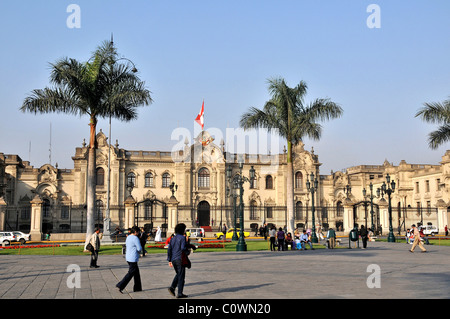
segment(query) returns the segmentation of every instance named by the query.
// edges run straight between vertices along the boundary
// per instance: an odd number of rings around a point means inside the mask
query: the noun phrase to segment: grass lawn
[[[60,246],[36,248],[32,248],[0,249],[0,255],[75,255],[89,255],[89,252],[83,252],[83,245],[68,245],[66,246]],[[247,251],[256,251],[269,250],[269,243],[262,240],[246,240],[247,247]],[[236,251],[236,242],[225,242],[225,248],[205,248],[199,247],[194,253],[215,252]],[[101,247],[99,255],[122,255],[122,245],[106,245]],[[167,253],[167,249],[157,248],[146,248],[147,253],[151,254],[156,253]],[[326,248],[322,245],[314,245],[316,249]]]

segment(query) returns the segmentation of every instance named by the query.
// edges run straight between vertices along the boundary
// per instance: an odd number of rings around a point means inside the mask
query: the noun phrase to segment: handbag
[[[86,250],[91,251],[91,253],[94,249],[94,248],[91,243],[88,243],[86,246]]]
[[[183,266],[189,269],[191,268],[191,263],[186,253],[183,251],[181,255],[182,266]]]

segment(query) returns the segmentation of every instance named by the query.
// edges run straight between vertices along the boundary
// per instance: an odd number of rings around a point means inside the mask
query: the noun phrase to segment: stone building
[[[242,162],[242,174],[248,177],[250,169],[255,169],[255,180],[244,183],[244,229],[254,229],[266,223],[282,227],[288,224],[286,205],[286,152],[273,155],[250,154],[240,155],[226,152],[223,141],[218,146],[207,132],[202,132],[191,145],[187,140],[183,148],[175,152],[128,150],[109,143],[101,130],[97,135],[97,176],[95,217],[96,225],[103,227],[107,206],[109,210],[111,230],[127,228],[136,225],[152,229],[161,226],[164,232],[171,232],[176,223],[183,222],[190,226],[200,225],[208,230],[218,230],[221,225],[226,224],[228,228],[234,224],[234,203],[237,193],[227,176],[227,168],[231,168],[232,177],[238,173]],[[395,166],[387,161],[382,165],[360,165],[326,175],[320,174],[320,162],[313,150],[305,151],[303,143],[293,146],[294,177],[295,226],[301,228],[312,228],[313,223],[311,194],[306,187],[312,172],[319,185],[314,195],[314,223],[324,229],[332,227],[347,234],[354,226],[365,225],[385,234],[389,228],[388,194],[377,194],[387,176],[396,184],[391,198],[392,224],[395,231],[403,231],[413,223],[431,223],[438,226],[441,233],[448,222],[449,193],[450,187],[450,150],[443,156],[440,165],[407,164],[404,160]],[[0,153],[0,228],[29,231],[37,237],[49,231],[55,233],[78,234],[86,231],[86,192],[88,147],[84,142],[81,147],[76,147],[73,159],[74,165],[72,169],[64,169],[48,164],[35,168],[18,156]],[[372,203],[370,200],[372,184]]]

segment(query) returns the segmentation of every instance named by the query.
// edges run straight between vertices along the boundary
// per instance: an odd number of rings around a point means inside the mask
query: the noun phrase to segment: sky
[[[343,117],[322,123],[323,131],[319,141],[304,138],[305,149],[314,151],[319,157],[321,175],[358,165],[382,165],[385,159],[397,166],[401,160],[414,164],[439,164],[448,144],[432,151],[428,146],[428,134],[437,127],[414,117],[425,102],[442,102],[450,96],[450,66],[448,55],[450,47],[450,2],[446,0],[421,1],[415,0],[314,0],[178,1],[135,0],[131,1],[80,1],[76,0],[16,1],[0,0],[0,153],[17,154],[36,168],[48,163],[62,168],[73,168],[72,157],[85,140],[89,140],[89,118],[60,114],[38,114],[22,113],[19,109],[32,90],[49,87],[50,64],[65,56],[86,62],[96,47],[113,36],[119,54],[133,61],[151,93],[153,104],[138,109],[138,119],[130,122],[112,121],[111,141],[128,150],[169,151],[182,140],[171,135],[179,127],[192,133],[191,142],[199,128],[194,121],[204,100],[205,106],[205,130],[223,131],[239,128],[240,116],[251,107],[263,108],[270,95],[267,89],[267,79],[281,77],[292,87],[304,80],[309,87],[304,101],[308,103],[317,98],[328,98],[343,107]],[[100,119],[97,128],[108,135],[108,119]],[[75,4],[79,10],[72,10],[70,4]],[[286,143],[280,140],[280,150]]]

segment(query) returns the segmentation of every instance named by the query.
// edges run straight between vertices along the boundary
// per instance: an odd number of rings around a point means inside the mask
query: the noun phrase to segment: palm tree
[[[245,129],[264,128],[269,131],[276,130],[279,135],[287,140],[287,207],[289,223],[288,224],[288,230],[293,234],[294,228],[294,200],[292,146],[297,144],[306,136],[315,140],[319,140],[321,135],[322,127],[316,122],[319,120],[326,120],[339,117],[343,112],[342,108],[337,104],[327,99],[317,99],[306,105],[304,100],[307,90],[307,84],[302,80],[296,87],[292,88],[288,86],[283,78],[268,79],[268,90],[271,95],[271,99],[265,103],[263,110],[252,107],[240,117],[240,126]]]
[[[96,127],[98,118],[112,117],[124,121],[129,121],[137,118],[136,107],[144,105],[149,105],[152,101],[149,90],[145,88],[145,83],[135,74],[136,69],[130,65],[131,61],[124,58],[119,58],[116,50],[112,41],[105,41],[96,50],[88,62],[80,62],[71,58],[64,58],[51,65],[50,82],[54,84],[54,88],[35,89],[24,101],[20,109],[24,112],[41,113],[64,113],[82,116],[87,114],[90,118],[90,137],[88,157],[87,188],[87,219],[86,242],[94,229],[94,214],[96,179]],[[127,60],[128,62],[120,64],[120,60]]]
[[[436,102],[428,103],[424,103],[425,106],[416,113],[415,117],[421,117],[423,121],[430,123],[434,123],[441,124],[436,131],[430,132],[428,141],[430,149],[436,149],[450,139],[450,100],[446,100],[442,103]]]

